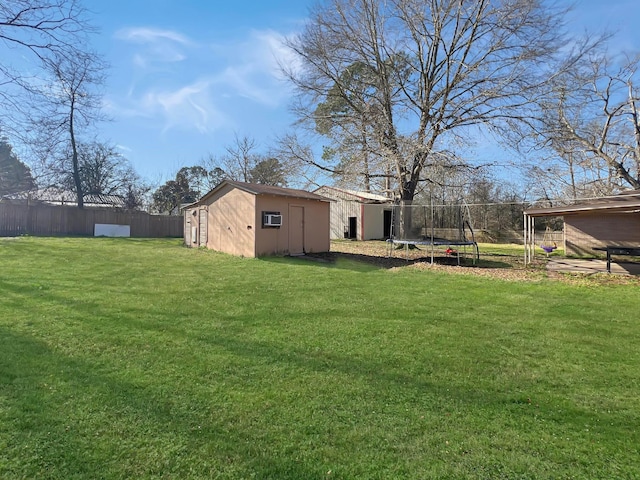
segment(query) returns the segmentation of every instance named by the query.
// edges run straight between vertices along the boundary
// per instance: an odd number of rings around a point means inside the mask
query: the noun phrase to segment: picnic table
[[[606,251],[607,261],[607,272],[611,274],[611,258],[613,255],[617,255],[636,256],[640,257],[640,247],[611,246],[604,247],[597,247],[593,250],[602,251]]]

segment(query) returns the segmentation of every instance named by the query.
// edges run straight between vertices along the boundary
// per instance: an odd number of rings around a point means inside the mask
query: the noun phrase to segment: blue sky
[[[307,2],[287,0],[252,1],[242,0],[222,2],[217,1],[117,0],[89,6],[101,31],[95,39],[95,48],[104,55],[111,66],[104,96],[106,111],[113,120],[101,128],[103,136],[121,147],[122,152],[142,175],[155,182],[172,177],[180,167],[194,165],[209,154],[221,155],[236,135],[255,137],[259,147],[266,149],[271,138],[288,128],[293,119],[287,110],[289,89],[279,75],[278,59],[286,61],[288,53],[281,46],[283,37],[299,30],[308,10]]]
[[[287,62],[292,58],[281,45],[282,38],[299,32],[313,0],[182,0],[125,0],[95,1],[86,3],[93,13],[93,21],[101,30],[94,40],[96,49],[105,56],[111,66],[104,92],[105,110],[113,120],[101,128],[101,137],[117,144],[139,173],[153,183],[160,183],[174,176],[179,167],[194,165],[210,154],[221,155],[236,135],[253,137],[261,149],[265,151],[274,137],[288,129],[293,120],[288,110],[290,88],[279,75],[278,60]],[[569,23],[578,32],[600,26],[620,31],[615,47],[627,50],[640,49],[640,34],[636,33],[635,26],[640,24],[640,9],[636,0],[577,0]],[[478,155],[488,154],[479,148]]]

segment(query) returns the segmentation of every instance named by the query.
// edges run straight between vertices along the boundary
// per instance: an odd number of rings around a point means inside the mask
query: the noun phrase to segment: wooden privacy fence
[[[106,224],[129,225],[131,237],[183,237],[183,216],[153,215],[143,212],[129,212],[110,209],[99,209],[91,208],[79,209],[75,207],[40,205],[20,205],[0,203],[0,236],[38,235],[43,236],[74,235],[94,235],[95,224]]]
[[[551,232],[535,232],[535,241],[538,246],[544,243],[548,245],[556,243],[559,246],[563,245],[564,241],[564,231],[553,231]]]

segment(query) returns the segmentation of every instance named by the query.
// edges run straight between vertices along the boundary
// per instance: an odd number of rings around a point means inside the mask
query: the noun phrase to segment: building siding
[[[382,239],[384,235],[384,210],[392,210],[392,203],[371,203],[355,194],[330,187],[320,187],[314,192],[332,199],[330,213],[330,233],[331,239],[353,238],[360,240]],[[350,218],[356,218],[357,222],[355,236],[350,231]]]
[[[565,226],[566,253],[570,255],[577,255],[594,254],[593,248],[604,247],[608,245],[640,247],[640,213],[606,213],[595,212],[564,216]]]
[[[251,193],[230,185],[223,185],[209,197],[205,196],[201,204],[185,209],[185,245],[197,247],[197,242],[192,242],[189,230],[194,226],[198,225],[199,211],[206,211],[207,217],[206,247],[215,250],[235,255],[249,257],[289,254],[291,250],[291,241],[300,237],[290,237],[290,215],[291,207],[302,207],[304,221],[302,234],[304,253],[326,252],[330,250],[329,228],[330,204],[326,201],[275,195]],[[282,217],[282,225],[278,228],[263,226],[263,212],[279,212]],[[195,239],[206,238],[198,232]]]
[[[261,195],[257,200],[255,215],[257,228],[256,235],[256,255],[260,256],[272,254],[291,254],[290,236],[291,220],[291,207],[302,207],[304,210],[303,239],[305,253],[323,252],[328,251],[330,246],[328,230],[329,220],[329,204],[325,202],[301,199]],[[262,212],[279,212],[282,216],[282,226],[278,228],[262,228]]]
[[[255,204],[255,196],[251,194],[232,187],[226,186],[207,200],[208,212],[208,235],[207,248],[216,250],[240,256],[255,257],[255,222],[254,218]]]
[[[363,240],[378,239],[384,239],[384,210],[392,211],[392,205],[366,204],[363,207],[363,222],[364,226],[363,231]]]

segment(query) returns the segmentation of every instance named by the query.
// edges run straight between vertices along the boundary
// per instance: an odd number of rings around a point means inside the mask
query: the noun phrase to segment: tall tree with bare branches
[[[52,80],[51,84],[32,89],[33,102],[31,108],[38,114],[32,127],[39,137],[36,143],[40,149],[44,160],[51,172],[59,170],[59,165],[70,165],[69,173],[73,180],[78,207],[83,208],[84,189],[80,168],[80,136],[105,118],[101,110],[102,105],[100,88],[104,82],[105,66],[97,55],[90,53],[83,53],[74,58],[56,57],[46,61],[47,72]]]
[[[41,68],[54,58],[75,58],[78,52],[82,52],[86,45],[86,37],[93,29],[86,20],[84,8],[77,0],[3,0],[0,4],[0,106],[3,111],[0,121],[11,124],[22,105],[21,89],[30,89]]]
[[[390,166],[398,198],[405,204],[411,203],[427,166],[450,158],[446,153],[456,141],[464,141],[471,128],[481,125],[499,131],[528,114],[535,91],[541,89],[550,77],[563,68],[559,53],[567,45],[562,24],[565,11],[549,2],[541,0],[326,0],[316,6],[303,32],[288,42],[302,65],[287,72],[298,93],[295,109],[301,120],[334,142],[347,139],[358,144],[367,153],[359,157],[362,166],[366,158],[383,158],[381,165]],[[338,171],[339,164],[313,158],[315,165],[328,171]]]
[[[560,185],[566,184],[565,195],[574,197],[611,194],[623,189],[640,189],[640,57],[614,56],[602,52],[585,59],[574,68],[554,78],[553,87],[547,94],[538,98],[539,114],[532,119],[521,133],[522,144],[537,147],[542,173],[547,172],[555,177],[549,179]]]
[[[211,177],[220,180],[224,178],[237,181],[283,186],[287,186],[287,179],[292,173],[278,158],[278,154],[266,155],[258,151],[258,146],[254,138],[247,136],[240,137],[235,135],[233,143],[225,147],[226,153],[218,159],[211,155],[206,163]]]
[[[100,119],[100,96],[96,87],[100,86],[104,77],[105,66],[99,56],[87,50],[89,35],[96,31],[87,20],[86,12],[80,0],[3,0],[0,4],[0,124],[19,142],[33,149],[46,166],[40,170],[38,165],[32,165],[39,176],[49,176],[67,162],[65,157],[69,155],[79,207],[83,206],[82,182],[79,173],[78,147],[79,137],[86,127]],[[48,182],[44,179],[40,180],[45,187]]]

